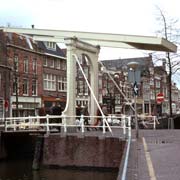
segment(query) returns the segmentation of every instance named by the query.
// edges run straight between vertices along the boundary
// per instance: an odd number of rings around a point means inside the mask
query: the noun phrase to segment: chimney
[[[164,70],[166,70],[166,59],[162,59],[162,65]]]

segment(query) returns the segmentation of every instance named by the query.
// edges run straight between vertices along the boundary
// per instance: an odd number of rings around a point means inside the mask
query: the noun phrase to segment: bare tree
[[[156,54],[156,59],[163,60],[161,59],[165,59],[166,60],[167,70],[167,80],[168,86],[169,110],[169,114],[171,118],[173,113],[172,110],[172,80],[174,76],[175,78],[175,74],[177,74],[180,69],[180,62],[179,60],[180,54],[176,53],[165,52],[167,53],[159,55]],[[176,44],[179,44],[178,40],[180,36],[178,35],[180,35],[179,31],[177,27],[178,21],[177,19],[169,18],[158,6],[157,8],[158,10],[160,14],[159,13],[158,19],[157,19],[160,26],[161,26],[160,30],[157,31],[157,35],[161,35],[163,37],[167,40],[172,42]]]

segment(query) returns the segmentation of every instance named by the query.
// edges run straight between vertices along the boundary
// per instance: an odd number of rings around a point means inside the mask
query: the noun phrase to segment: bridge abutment
[[[43,159],[42,164],[46,166],[73,167],[79,167],[102,168],[119,168],[125,145],[125,141],[122,140],[118,138],[111,137],[107,137],[101,138],[93,136],[89,137],[83,136],[71,136],[69,135],[67,136],[51,135],[44,138]]]

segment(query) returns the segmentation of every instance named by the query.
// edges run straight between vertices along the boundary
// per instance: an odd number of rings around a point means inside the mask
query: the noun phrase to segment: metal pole
[[[134,93],[134,104],[135,108],[134,106],[135,110],[135,121],[136,135],[137,140],[139,136],[138,128],[138,124],[137,111],[137,94]],[[134,85],[136,82],[136,75],[135,68],[133,69],[134,71]]]
[[[134,99],[135,111],[135,122],[136,134],[136,138],[139,138],[138,123],[137,112],[137,95],[134,95]]]
[[[131,62],[127,64],[131,71],[132,69],[133,71],[133,77],[134,83],[133,87],[134,97],[134,102],[135,116],[135,122],[136,136],[137,140],[139,137],[138,125],[137,110],[137,101],[138,89],[136,79],[136,70],[139,64],[138,62]]]
[[[15,89],[16,103],[16,117],[20,116],[19,115],[19,108],[18,95],[18,83],[17,70],[18,66],[17,68],[17,60],[15,57],[14,61],[14,65],[15,71],[14,70],[15,80]]]

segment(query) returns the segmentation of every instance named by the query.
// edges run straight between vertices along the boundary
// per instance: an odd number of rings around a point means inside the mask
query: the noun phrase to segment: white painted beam
[[[64,38],[71,37],[77,37],[77,38],[95,45],[99,45],[105,47],[127,48],[146,50],[161,51],[176,52],[178,47],[174,44],[168,41],[163,38],[158,37],[146,36],[129,35],[115,34],[105,33],[85,32],[76,31],[56,30],[40,29],[20,28],[1,28],[6,32],[14,32],[22,34],[28,34],[34,36],[34,40],[45,41],[64,42]]]

